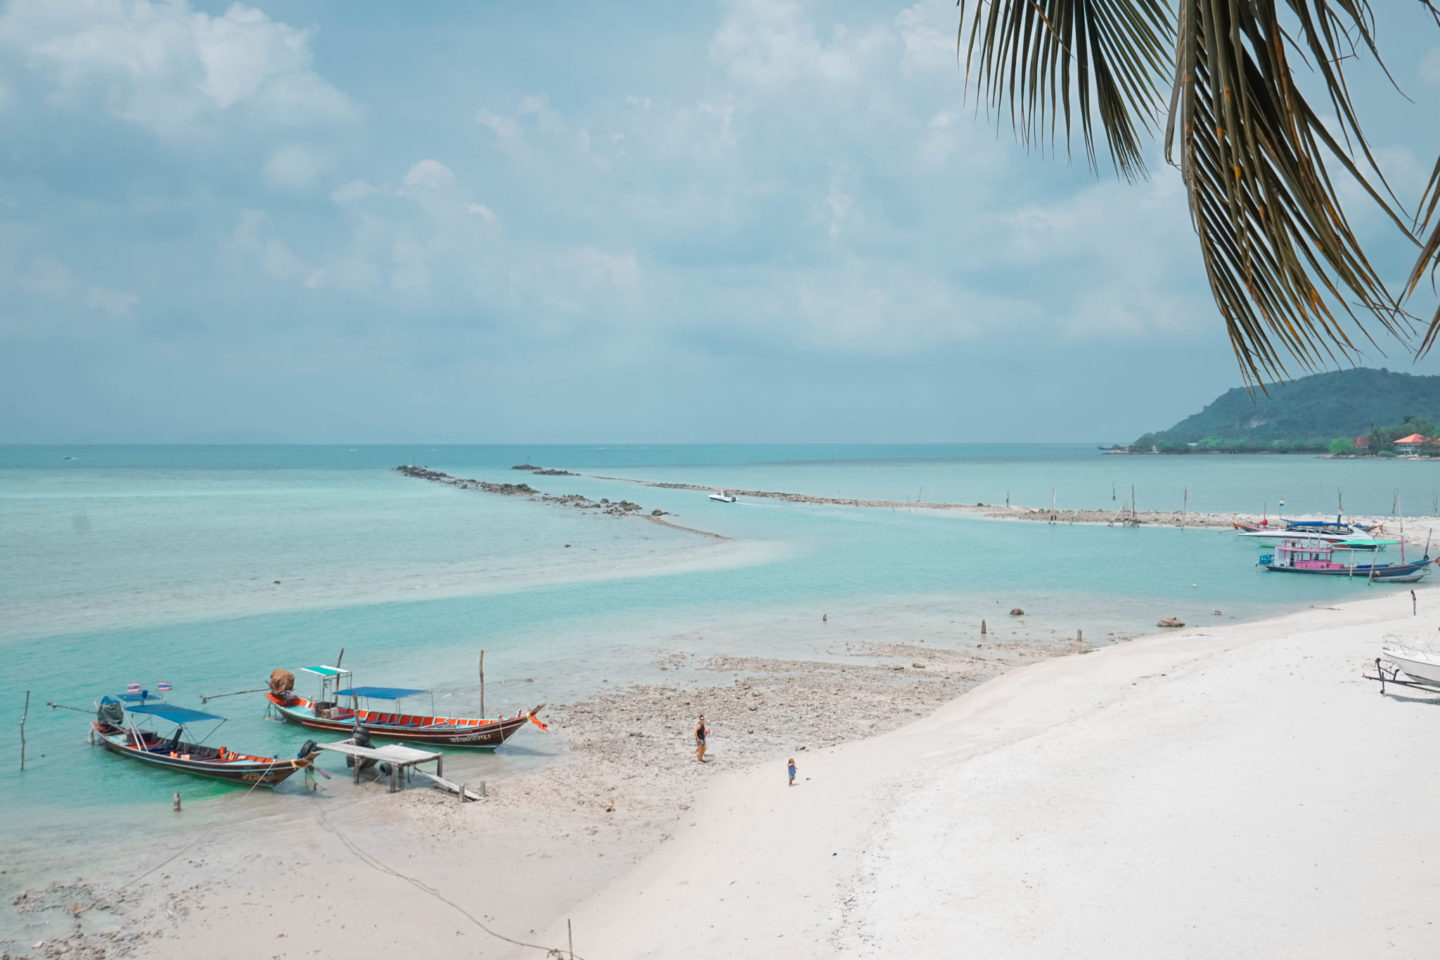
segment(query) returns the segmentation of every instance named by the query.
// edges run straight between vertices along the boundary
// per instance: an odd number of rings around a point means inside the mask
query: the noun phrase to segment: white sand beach
[[[120,874],[29,893],[21,913],[54,913],[56,930],[11,956],[195,958],[332,956],[417,949],[434,956],[535,957],[554,949],[587,960],[654,958],[970,956],[1039,957],[1434,957],[1436,929],[1423,900],[1440,882],[1428,801],[1440,791],[1440,767],[1432,763],[1440,697],[1399,689],[1386,696],[1360,676],[1386,636],[1436,637],[1440,591],[1418,590],[1421,617],[1412,616],[1409,590],[1376,588],[1368,598],[1255,623],[1188,628],[1037,663],[1025,649],[969,652],[912,646],[870,649],[872,664],[719,663],[742,677],[719,689],[633,688],[559,714],[578,733],[560,767],[494,782],[488,800],[464,805],[435,791],[360,790],[338,776],[316,797],[256,797],[256,817],[242,829],[206,834]],[[686,733],[668,718],[703,708],[715,726],[714,763],[695,764]],[[798,761],[797,785],[786,786],[786,757]]]
[[[1440,609],[1412,618],[1408,591],[1253,624],[1177,633],[1031,666],[995,680],[898,732],[800,758],[801,784],[787,789],[782,758],[719,778],[673,842],[571,912],[578,952],[588,958],[893,956],[1118,957],[1434,957],[1437,928],[1423,900],[1440,882],[1429,803],[1440,788],[1440,767],[1432,763],[1440,700],[1401,689],[1387,697],[1360,675],[1385,634],[1431,636]],[[1435,607],[1435,592],[1424,591],[1420,606]]]

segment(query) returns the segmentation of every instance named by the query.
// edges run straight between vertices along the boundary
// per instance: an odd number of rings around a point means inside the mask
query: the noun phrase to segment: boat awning
[[[301,668],[306,672],[328,677],[345,676],[350,674],[350,671],[340,668],[331,666],[321,665],[316,666]]]
[[[365,686],[335,691],[335,697],[354,696],[368,698],[395,700],[414,695],[429,692],[422,689],[414,689],[391,687]]]
[[[156,704],[126,707],[126,713],[150,715],[178,724],[208,720],[220,720],[224,718],[197,710],[169,704]]]

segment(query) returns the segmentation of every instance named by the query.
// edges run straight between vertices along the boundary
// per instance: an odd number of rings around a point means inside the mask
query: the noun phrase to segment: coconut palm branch
[[[1128,177],[1143,171],[1139,130],[1150,131],[1161,106],[1155,91],[1170,82],[1165,158],[1180,168],[1210,287],[1243,371],[1256,380],[1285,376],[1287,358],[1305,368],[1359,357],[1358,339],[1375,343],[1354,312],[1370,313],[1388,333],[1407,341],[1413,329],[1370,263],[1345,216],[1331,172],[1356,182],[1405,236],[1410,236],[1365,140],[1343,72],[1343,62],[1362,51],[1381,61],[1373,39],[1373,18],[1366,0],[1180,0],[1173,7],[1148,0],[976,0],[966,59],[992,109],[1008,99],[1017,132],[1027,144],[1044,134],[1047,115],[1053,137],[1057,107],[1070,136],[1070,100],[1077,102],[1087,153],[1093,163],[1092,116],[1103,127],[1117,171]],[[1292,56],[1306,64],[1334,119],[1330,127],[1298,87]],[[967,0],[961,0],[960,43],[965,45]]]
[[[1422,212],[1417,224],[1424,225],[1435,219],[1435,228],[1423,245],[1406,287],[1406,296],[1411,296],[1427,271],[1433,274],[1440,265],[1440,218],[1436,218],[1437,208],[1440,208],[1440,160],[1438,160],[1420,204]],[[1440,330],[1440,307],[1436,313],[1419,348],[1419,353],[1425,353],[1432,347]]]

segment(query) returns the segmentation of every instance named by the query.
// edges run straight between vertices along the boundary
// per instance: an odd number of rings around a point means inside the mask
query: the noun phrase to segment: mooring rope
[[[375,869],[408,883],[424,893],[454,909],[482,931],[497,939],[519,947],[544,951],[549,956],[565,956],[566,952],[560,949],[522,941],[502,934],[488,926],[463,907],[446,897],[438,890],[411,876],[401,873],[361,850],[354,844],[336,827],[328,821],[323,811],[318,818],[321,825],[339,839],[360,860]],[[577,960],[585,960],[581,955],[570,953]]]

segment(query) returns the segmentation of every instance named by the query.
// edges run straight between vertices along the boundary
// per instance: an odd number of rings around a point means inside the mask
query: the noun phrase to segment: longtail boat
[[[297,771],[309,767],[313,761],[308,746],[297,758],[285,759],[240,753],[225,746],[206,746],[187,737],[186,725],[214,721],[224,722],[224,717],[162,702],[151,703],[136,694],[103,697],[97,707],[96,719],[92,723],[92,738],[107,750],[153,766],[206,777],[237,785],[273,787]],[[140,726],[151,719],[174,724],[174,731],[166,735]]]
[[[1362,564],[1337,562],[1333,557],[1338,545],[1294,540],[1282,542],[1274,554],[1261,555],[1257,564],[1270,571],[1346,577],[1371,582],[1415,582],[1424,577],[1432,561],[1427,555],[1420,561],[1411,562]]]
[[[544,707],[543,703],[527,713],[523,709],[511,717],[474,718],[442,716],[432,714],[404,713],[369,708],[370,701],[378,701],[393,706],[397,701],[431,692],[423,689],[350,685],[351,671],[337,667],[321,665],[301,669],[320,678],[320,694],[314,701],[294,694],[294,674],[279,668],[271,673],[267,695],[274,711],[284,720],[309,728],[349,734],[357,725],[374,737],[437,745],[484,749],[496,749],[528,723],[543,731],[549,728],[535,716]]]

